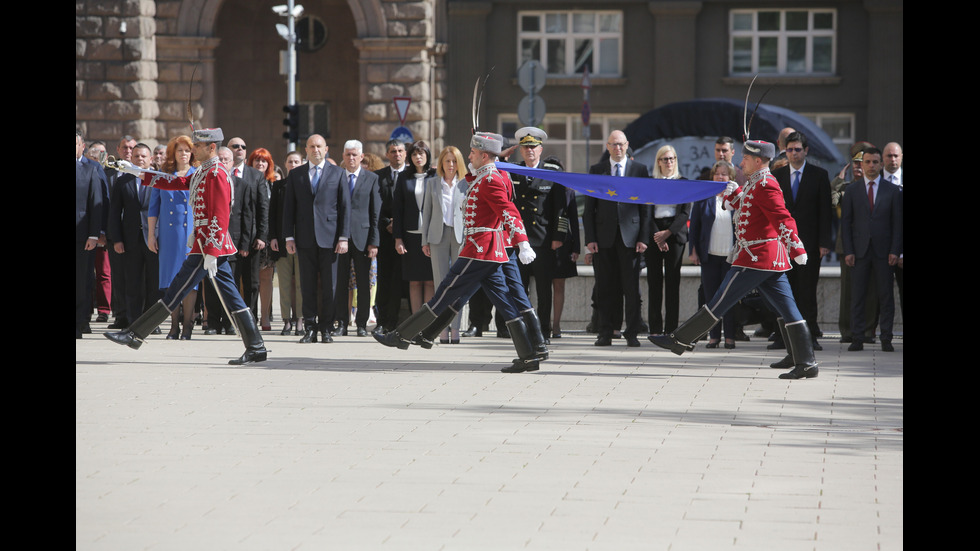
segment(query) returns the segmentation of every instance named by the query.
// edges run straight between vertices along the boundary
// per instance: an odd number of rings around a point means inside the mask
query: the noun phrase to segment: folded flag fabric
[[[554,182],[569,188],[580,194],[617,202],[661,205],[687,203],[711,197],[723,191],[727,184],[726,182],[628,177],[616,177],[608,175],[585,174],[562,172],[545,169],[530,168],[504,162],[496,162],[497,169]]]

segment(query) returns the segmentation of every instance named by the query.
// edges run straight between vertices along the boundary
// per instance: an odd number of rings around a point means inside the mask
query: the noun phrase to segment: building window
[[[588,173],[590,165],[597,163],[605,150],[605,141],[611,131],[623,129],[637,118],[637,114],[616,114],[598,115],[594,113],[590,117],[588,146],[583,132],[584,128],[580,112],[572,114],[546,114],[541,127],[549,135],[543,150],[543,157],[555,156],[560,160],[566,172]],[[516,113],[499,116],[498,127],[500,134],[513,143],[516,131],[523,126]],[[519,163],[523,160],[518,150],[510,158],[510,162]]]
[[[855,133],[855,116],[851,113],[799,113],[811,120],[825,132],[828,134],[845,159],[850,159],[850,148],[856,142]]]
[[[836,9],[785,9],[781,10],[731,10],[730,15],[730,74],[737,75],[767,74],[786,75],[823,75],[834,74],[836,70]]]
[[[622,23],[622,11],[563,11],[559,12],[523,11],[518,14],[518,66],[531,59],[539,61],[550,75],[563,76],[582,74],[586,66],[592,75],[615,76],[621,75]]]

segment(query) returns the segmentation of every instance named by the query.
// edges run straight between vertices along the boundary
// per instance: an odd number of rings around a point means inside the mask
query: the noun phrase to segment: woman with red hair
[[[191,249],[187,242],[193,230],[193,212],[189,204],[190,194],[189,190],[163,190],[151,188],[148,212],[148,248],[159,256],[159,281],[163,292],[176,275]],[[179,135],[169,141],[161,171],[179,176],[190,176],[200,164],[194,157],[192,139],[186,135]],[[170,330],[166,339],[190,340],[193,331],[197,292],[195,287],[182,301],[183,317],[179,308],[172,312]],[[183,320],[183,330],[180,329],[181,316]]]
[[[259,285],[260,307],[260,319],[261,329],[265,331],[271,331],[272,287],[274,274],[275,258],[271,257],[269,248],[264,248],[258,251],[260,264]],[[260,186],[259,193],[264,193],[268,201],[271,197],[272,183],[278,178],[275,165],[270,153],[265,148],[256,148],[247,159],[246,164],[256,169],[263,175],[266,184]]]

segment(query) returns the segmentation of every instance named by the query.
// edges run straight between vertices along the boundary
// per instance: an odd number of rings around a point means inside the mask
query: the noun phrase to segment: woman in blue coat
[[[163,293],[168,288],[190,251],[187,241],[193,229],[193,214],[189,204],[190,192],[186,190],[178,191],[160,190],[154,187],[151,191],[148,213],[148,222],[149,248],[159,255],[159,280]],[[193,158],[191,138],[185,135],[174,137],[167,145],[166,158],[161,171],[181,176],[187,176],[193,173],[197,163]],[[190,339],[193,328],[197,290],[196,286],[182,301],[184,330],[179,330],[180,312],[178,308],[171,315],[172,325],[166,339]]]

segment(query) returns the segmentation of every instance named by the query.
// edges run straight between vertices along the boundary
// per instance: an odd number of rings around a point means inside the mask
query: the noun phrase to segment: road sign
[[[518,83],[525,92],[529,94],[537,94],[545,84],[546,80],[546,71],[540,62],[532,59],[523,63],[518,72]]]
[[[534,96],[530,95],[524,97],[520,102],[518,108],[518,115],[522,124],[526,126],[538,126],[543,122],[546,107],[543,99],[539,96]]]
[[[392,133],[390,139],[397,139],[401,141],[406,143],[410,143],[414,141],[413,135],[411,131],[407,128],[403,126],[398,126]]]
[[[404,125],[406,119],[409,106],[411,103],[411,97],[392,97],[393,101],[400,120],[400,124]]]

